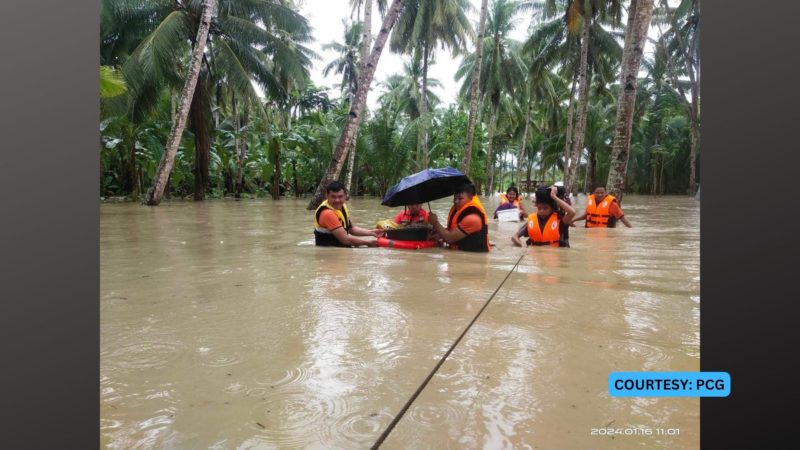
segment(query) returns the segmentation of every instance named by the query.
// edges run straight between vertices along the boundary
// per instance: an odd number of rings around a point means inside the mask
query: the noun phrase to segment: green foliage
[[[328,44],[340,54],[324,69],[342,75],[342,97],[331,100],[327,88],[315,86],[307,77],[313,54],[305,45],[311,38],[307,20],[299,15],[290,1],[219,0],[220,15],[214,22],[203,71],[208,80],[206,96],[210,107],[209,196],[215,198],[235,195],[237,175],[241,169],[244,196],[268,196],[276,180],[283,195],[309,195],[323,176],[339,140],[348,112],[348,92],[354,91],[360,54],[360,22],[347,29],[343,42]],[[562,178],[568,98],[577,64],[578,36],[570,34],[564,17],[571,6],[582,21],[588,4],[577,0],[514,1],[492,0],[484,40],[480,84],[482,109],[475,133],[469,177],[480,187],[486,183],[488,127],[493,114],[498,114],[492,145],[496,186],[506,186],[517,179],[515,162],[523,146],[524,128],[528,126],[522,165],[523,177],[551,182]],[[100,193],[104,196],[140,196],[151,184],[167,140],[194,33],[199,2],[174,2],[159,0],[103,0],[101,11],[101,88]],[[391,41],[392,47],[408,55],[403,73],[390,75],[380,83],[379,108],[365,113],[357,138],[353,194],[382,195],[395,182],[418,169],[418,134],[423,122],[427,123],[430,167],[459,167],[464,156],[473,54],[464,55],[455,78],[461,82],[461,94],[455,104],[442,105],[434,90],[451,81],[428,78],[428,114],[420,118],[423,63],[419,48],[429,41],[442,57],[458,56],[475,32],[460,20],[469,3],[459,0],[441,2],[411,1]],[[643,60],[634,120],[628,175],[628,191],[649,194],[684,193],[688,187],[691,123],[688,106],[687,64],[697,65],[695,46],[699,16],[695,0],[686,0],[671,9],[664,5],[655,12],[654,23],[662,25],[657,52]],[[603,183],[608,173],[616,110],[620,48],[619,29],[615,27],[618,2],[591,1],[592,24],[589,57],[590,89],[584,151],[578,170],[577,184]],[[166,195],[185,199],[194,193],[195,139],[189,127],[182,136]],[[535,12],[524,45],[507,37],[513,28],[531,18],[529,11]],[[449,30],[430,25],[443,23],[437,13],[458,19]],[[262,86],[265,98],[258,97],[252,83]]]

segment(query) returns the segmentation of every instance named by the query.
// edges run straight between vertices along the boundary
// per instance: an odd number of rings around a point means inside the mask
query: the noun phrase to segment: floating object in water
[[[433,240],[420,240],[416,241],[402,240],[395,240],[384,237],[377,238],[377,246],[380,247],[404,249],[416,249],[431,248],[437,246],[437,242]]]

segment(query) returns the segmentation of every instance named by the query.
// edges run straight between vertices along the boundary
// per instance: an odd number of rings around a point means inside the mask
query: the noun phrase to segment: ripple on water
[[[171,430],[176,412],[175,408],[170,407],[154,411],[151,416],[132,425],[118,420],[100,419],[100,431],[110,442],[106,443],[106,448],[119,449],[144,449],[161,448],[165,446],[165,442],[170,434],[175,434]]]
[[[173,359],[181,354],[184,348],[182,345],[173,342],[155,341],[147,341],[118,346],[101,353],[101,357],[103,368],[112,372],[116,369],[121,370],[138,370],[164,367]]]
[[[271,367],[265,369],[257,374],[255,380],[255,384],[269,387],[269,389],[284,388],[289,388],[302,385],[312,378],[316,370],[310,367],[299,367],[287,369]]]
[[[331,421],[330,425],[319,433],[320,443],[324,448],[367,448],[373,443],[392,420],[393,416],[388,411],[366,411],[362,410],[341,416],[335,420]]]
[[[660,367],[669,367],[665,363],[670,357],[661,347],[643,342],[630,339],[623,340],[621,339],[613,339],[607,345],[609,354],[618,355],[625,355],[636,364],[641,364],[642,369],[649,370],[654,370]],[[637,370],[633,366],[630,370]]]
[[[348,400],[343,397],[328,397],[321,395],[311,395],[307,392],[299,391],[295,392],[282,392],[265,398],[265,400],[251,410],[249,425],[251,430],[262,436],[264,440],[280,448],[293,447],[305,447],[318,443],[325,434],[325,429],[348,413]]]
[[[452,424],[464,423],[468,415],[468,410],[463,406],[450,401],[439,401],[435,402],[427,402],[416,404],[409,409],[403,420],[409,420],[412,429],[418,427],[429,429],[446,430]]]
[[[233,350],[212,348],[210,349],[204,347],[197,351],[202,355],[202,360],[201,365],[209,367],[222,367],[231,366],[240,363],[242,359],[241,358],[237,351]]]

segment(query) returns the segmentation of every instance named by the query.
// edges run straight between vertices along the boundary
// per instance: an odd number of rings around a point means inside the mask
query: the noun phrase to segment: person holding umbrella
[[[360,239],[354,236],[370,236],[379,237],[383,235],[383,230],[377,229],[369,230],[353,225],[350,218],[350,214],[345,202],[347,196],[345,187],[341,182],[333,181],[326,188],[326,200],[322,202],[315,212],[314,221],[314,227],[315,245],[320,246],[329,246],[348,247],[365,245],[374,248],[377,244],[375,240],[368,240]]]
[[[488,232],[488,217],[485,210],[476,194],[475,186],[471,183],[464,183],[458,186],[454,195],[453,206],[448,214],[447,227],[441,225],[435,213],[431,212],[428,217],[433,227],[433,237],[444,241],[450,244],[450,248],[463,251],[482,252],[488,252],[490,248]]]

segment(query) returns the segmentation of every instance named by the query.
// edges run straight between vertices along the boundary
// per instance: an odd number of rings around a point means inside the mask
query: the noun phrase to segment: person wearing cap
[[[511,239],[513,244],[517,246],[522,246],[521,238],[527,236],[526,245],[533,246],[569,247],[569,227],[576,213],[573,207],[557,196],[558,190],[556,186],[537,190],[535,205],[537,209],[536,213],[529,216],[526,222]]]
[[[406,225],[423,223],[427,223],[429,220],[428,212],[422,209],[422,204],[418,203],[419,204],[411,204],[406,207],[403,212],[398,213],[394,218],[394,222],[398,224]]]
[[[625,216],[619,205],[617,199],[612,195],[607,195],[605,187],[601,186],[596,186],[592,195],[588,196],[585,211],[575,218],[574,221],[585,220],[585,224],[586,228],[611,228],[615,227],[617,221],[621,221],[627,228],[632,228],[631,224]]]
[[[453,206],[448,214],[447,227],[443,227],[439,222],[436,214],[432,212],[428,215],[430,222],[433,226],[433,238],[442,240],[448,243],[452,249],[475,252],[488,252],[490,248],[488,232],[488,217],[476,193],[475,186],[471,183],[465,183],[459,186],[453,198]]]
[[[348,247],[365,245],[371,247],[376,247],[376,241],[360,239],[354,236],[370,236],[379,237],[383,235],[383,230],[377,229],[370,230],[359,227],[352,224],[349,211],[345,203],[347,194],[344,185],[338,181],[333,181],[326,188],[326,200],[322,202],[315,212],[314,219],[314,226],[315,246],[327,246]]]
[[[502,210],[509,209],[518,208],[520,219],[524,219],[527,215],[524,206],[521,201],[518,190],[515,186],[510,186],[505,194],[500,194],[500,205],[496,209],[494,213],[494,219],[498,218],[497,212]]]

